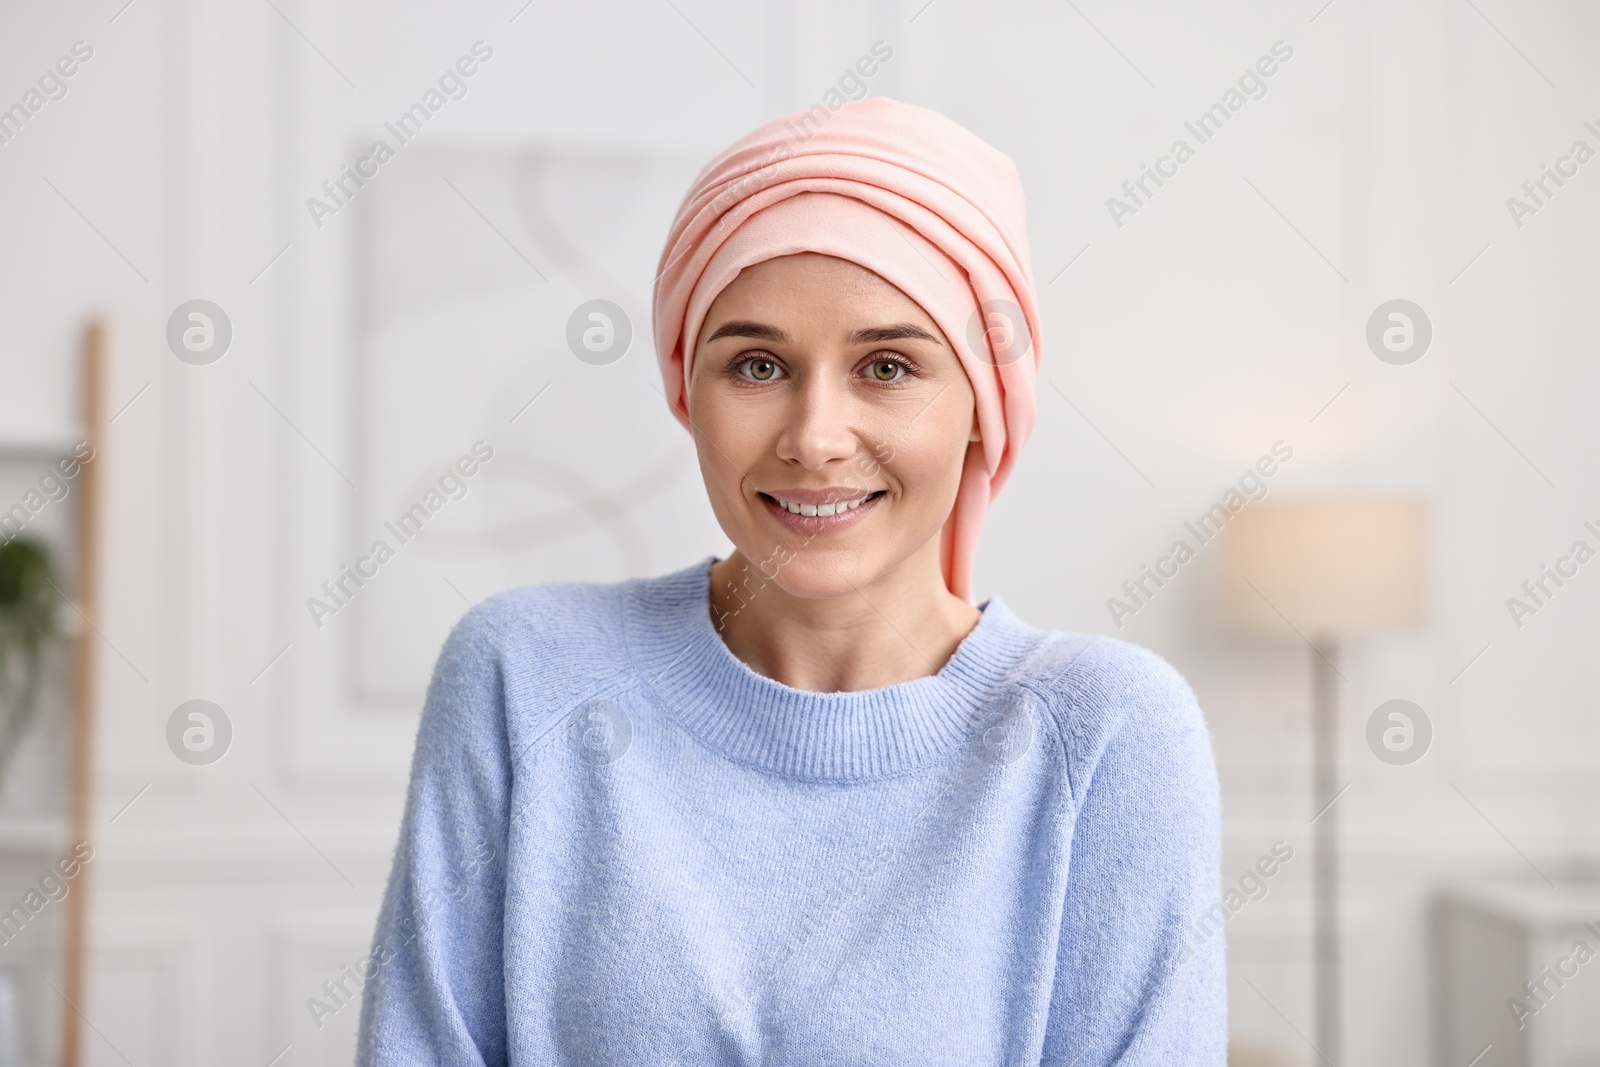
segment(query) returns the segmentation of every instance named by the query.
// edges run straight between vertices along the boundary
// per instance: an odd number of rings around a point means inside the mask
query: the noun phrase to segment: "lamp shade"
[[[1304,635],[1339,638],[1377,632],[1421,628],[1424,616],[1427,520],[1423,502],[1409,499],[1329,499],[1264,503],[1248,506],[1230,519],[1223,538],[1224,614],[1238,629],[1284,631],[1286,621]]]

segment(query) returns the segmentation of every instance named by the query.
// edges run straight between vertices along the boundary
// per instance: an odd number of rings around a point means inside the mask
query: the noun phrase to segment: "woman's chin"
[[[792,597],[804,600],[822,600],[856,595],[857,591],[872,585],[891,568],[892,561],[870,558],[873,554],[860,551],[832,551],[809,547],[795,551],[786,562],[770,561],[761,570],[762,577]],[[752,563],[751,572],[757,568]]]

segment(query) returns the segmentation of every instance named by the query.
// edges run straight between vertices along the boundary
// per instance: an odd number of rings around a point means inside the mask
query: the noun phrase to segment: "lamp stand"
[[[1313,868],[1314,987],[1316,1050],[1326,1062],[1336,1067],[1341,1063],[1341,1010],[1338,893],[1338,815],[1332,803],[1337,791],[1338,697],[1336,686],[1338,644],[1329,637],[1313,642],[1311,661],[1313,676],[1312,738],[1313,742],[1312,802],[1314,811]]]

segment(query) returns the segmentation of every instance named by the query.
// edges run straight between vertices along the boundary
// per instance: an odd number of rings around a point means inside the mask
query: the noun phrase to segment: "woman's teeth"
[[[833,503],[815,504],[802,504],[780,500],[778,501],[789,513],[810,517],[826,517],[857,508],[874,494],[868,494],[860,498]]]

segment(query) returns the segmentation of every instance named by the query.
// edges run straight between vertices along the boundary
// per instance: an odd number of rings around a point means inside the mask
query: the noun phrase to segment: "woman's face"
[[[854,263],[814,252],[768,260],[746,269],[713,300],[697,341],[688,402],[701,469],[718,522],[744,558],[793,596],[842,596],[909,567],[931,567],[938,580],[938,537],[953,507],[968,442],[977,438],[972,388],[944,334],[921,307],[884,279]]]

